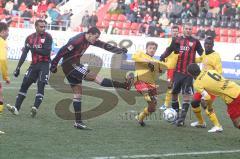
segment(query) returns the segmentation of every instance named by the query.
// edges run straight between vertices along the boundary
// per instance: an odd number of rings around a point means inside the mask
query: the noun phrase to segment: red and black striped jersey
[[[199,40],[194,38],[191,36],[189,37],[181,36],[179,37],[173,38],[172,41],[170,45],[161,56],[160,58],[163,59],[167,57],[174,51],[174,52],[179,54],[176,66],[176,72],[180,72],[184,74],[187,74],[187,66],[192,63],[195,63],[196,52],[201,56],[203,52],[203,49]]]
[[[73,37],[68,40],[67,44],[60,48],[60,49],[54,59],[52,60],[51,65],[56,66],[59,62],[61,58],[63,58],[62,65],[63,71],[66,73],[72,70],[73,69],[73,65],[79,65],[81,56],[82,56],[90,45],[91,45],[102,48],[106,50],[111,52],[120,54],[121,53],[125,53],[123,49],[119,48],[109,44],[102,41],[98,40],[93,44],[92,44],[85,38],[86,32],[82,32],[84,33],[80,33]]]
[[[30,50],[32,54],[32,64],[36,64],[40,62],[50,62],[50,58],[52,46],[52,41],[53,43],[52,37],[49,33],[45,32],[41,34],[35,32],[27,37],[25,41],[25,45],[22,51],[23,51],[23,54],[27,54],[29,51]]]

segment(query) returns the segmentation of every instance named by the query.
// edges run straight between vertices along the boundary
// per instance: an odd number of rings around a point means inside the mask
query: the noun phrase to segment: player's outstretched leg
[[[125,78],[125,82],[121,82],[117,81],[107,78],[103,78],[95,73],[90,71],[85,77],[85,80],[92,81],[93,81],[98,84],[104,87],[108,87],[121,88],[128,90],[130,90],[132,85],[134,81],[134,77],[133,73],[131,73]]]

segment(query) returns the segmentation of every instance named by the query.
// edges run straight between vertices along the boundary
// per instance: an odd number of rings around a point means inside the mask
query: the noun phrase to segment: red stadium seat
[[[218,42],[220,41],[220,35],[218,35],[215,37],[215,41]]]
[[[5,19],[6,15],[5,14],[1,14],[0,16],[0,20]]]
[[[110,22],[108,21],[103,21],[102,24],[102,28],[108,28]]]
[[[197,33],[197,26],[193,26],[192,29],[192,33],[195,34]]]
[[[132,23],[131,25],[131,29],[134,30],[138,30],[139,28],[139,24],[137,23]]]
[[[12,27],[16,27],[17,26],[17,22],[13,21],[10,23],[11,28]]]
[[[236,37],[236,29],[232,29],[228,30],[228,36],[235,37]]]
[[[111,15],[110,14],[106,14],[104,17],[104,20],[109,21],[111,20]]]
[[[118,16],[120,15],[117,14],[113,14],[111,17],[112,22],[113,21],[117,21],[118,20]]]
[[[129,29],[131,27],[131,23],[126,22],[124,23],[123,24],[123,28],[125,29]]]
[[[239,37],[240,37],[240,30],[239,28],[236,32],[236,36]]]
[[[118,16],[118,21],[125,22],[127,19],[125,15],[121,14]]]
[[[228,37],[228,42],[231,43],[236,43],[236,37]]]
[[[122,35],[129,35],[129,30],[127,28],[126,30],[122,30]]]
[[[161,33],[160,32],[159,37],[164,38],[165,37],[165,33],[163,33],[165,32]]]
[[[228,29],[226,28],[221,28],[220,31],[220,35],[223,36],[227,36],[228,34]]]
[[[214,29],[216,34],[216,35],[220,35],[220,28],[218,27]]]
[[[19,23],[19,28],[24,28],[24,23]]]
[[[228,42],[228,37],[226,36],[220,36],[220,42]]]
[[[115,25],[116,28],[122,29],[123,27],[123,23],[121,22],[116,22]]]

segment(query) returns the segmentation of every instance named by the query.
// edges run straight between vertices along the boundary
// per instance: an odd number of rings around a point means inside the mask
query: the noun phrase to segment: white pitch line
[[[217,151],[211,151],[195,152],[178,153],[156,154],[148,155],[132,155],[117,156],[101,157],[94,157],[91,159],[124,159],[129,158],[131,159],[146,158],[168,157],[175,156],[185,156],[198,155],[202,155],[217,154],[221,154],[236,153],[240,152],[240,148],[239,150],[231,150],[219,151],[221,150]]]

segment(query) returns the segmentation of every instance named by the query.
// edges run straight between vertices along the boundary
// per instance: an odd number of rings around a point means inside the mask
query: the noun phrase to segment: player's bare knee
[[[98,80],[98,75],[95,73],[90,71],[85,77],[85,80],[90,81],[95,81],[97,84],[97,82],[99,79]]]

